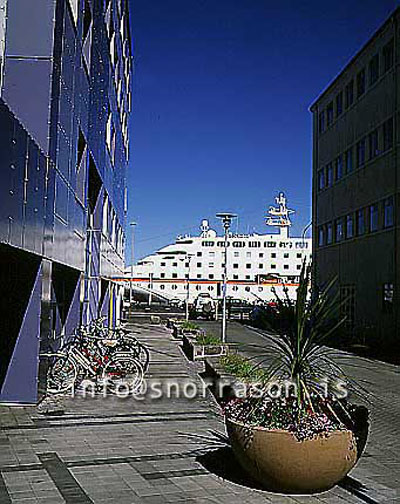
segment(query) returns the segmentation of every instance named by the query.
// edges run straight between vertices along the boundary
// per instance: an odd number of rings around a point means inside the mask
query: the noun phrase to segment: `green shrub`
[[[197,344],[206,346],[209,345],[221,345],[221,339],[211,333],[199,333],[196,337],[196,342]]]
[[[220,362],[221,365],[226,372],[234,376],[239,379],[248,381],[253,382],[263,382],[267,380],[267,375],[265,371],[261,368],[254,364],[248,359],[239,354],[232,353],[225,356],[221,357]]]

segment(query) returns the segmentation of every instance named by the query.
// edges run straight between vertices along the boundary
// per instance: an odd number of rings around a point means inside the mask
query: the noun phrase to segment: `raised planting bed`
[[[185,354],[189,360],[202,360],[208,357],[217,357],[225,355],[228,353],[228,345],[222,343],[220,339],[212,335],[199,331],[195,334],[183,333],[182,340],[182,347]]]

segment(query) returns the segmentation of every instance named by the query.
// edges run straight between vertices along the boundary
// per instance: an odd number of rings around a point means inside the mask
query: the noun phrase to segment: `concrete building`
[[[371,352],[399,360],[397,340],[399,333],[399,289],[400,284],[399,210],[399,115],[400,11],[396,10],[311,106],[313,117],[313,199],[314,279],[320,285],[337,275],[345,304],[343,310],[347,316],[346,337],[358,345],[366,345]]]
[[[76,326],[103,314],[112,326],[118,319],[121,289],[112,279],[123,274],[124,263],[126,187],[125,181],[129,152],[128,120],[131,108],[132,58],[128,0],[0,0],[0,313],[0,401],[35,402],[46,371],[46,360],[39,360],[39,354],[59,345],[62,337],[68,337]]]

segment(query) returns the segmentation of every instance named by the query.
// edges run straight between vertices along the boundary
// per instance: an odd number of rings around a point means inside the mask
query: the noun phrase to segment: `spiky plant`
[[[360,392],[363,388],[347,377],[335,357],[341,357],[341,353],[324,345],[330,337],[338,330],[345,320],[341,315],[341,307],[347,300],[340,300],[340,294],[335,287],[336,279],[332,279],[321,291],[311,291],[311,265],[304,262],[302,267],[296,300],[291,300],[285,290],[283,298],[276,294],[276,307],[273,314],[268,313],[264,320],[264,327],[269,333],[271,343],[261,349],[258,359],[263,358],[253,368],[263,367],[265,380],[263,389],[265,393],[260,397],[249,397],[246,405],[241,405],[243,411],[242,420],[248,419],[252,422],[264,419],[265,403],[268,387],[271,382],[289,382],[294,384],[295,396],[291,396],[289,401],[268,401],[269,412],[286,415],[287,408],[296,410],[288,413],[298,426],[310,413],[326,415],[337,425],[342,425],[352,418],[346,407],[346,401],[336,401],[335,387],[339,380],[346,383],[346,389]]]

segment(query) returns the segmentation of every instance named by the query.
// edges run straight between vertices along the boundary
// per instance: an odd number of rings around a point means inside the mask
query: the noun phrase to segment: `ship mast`
[[[286,198],[283,192],[280,192],[278,196],[274,199],[278,207],[270,206],[268,211],[268,215],[266,219],[266,226],[272,226],[280,228],[280,235],[284,238],[288,238],[289,234],[289,229],[292,224],[289,215],[295,212],[294,210],[288,209],[286,203]]]

